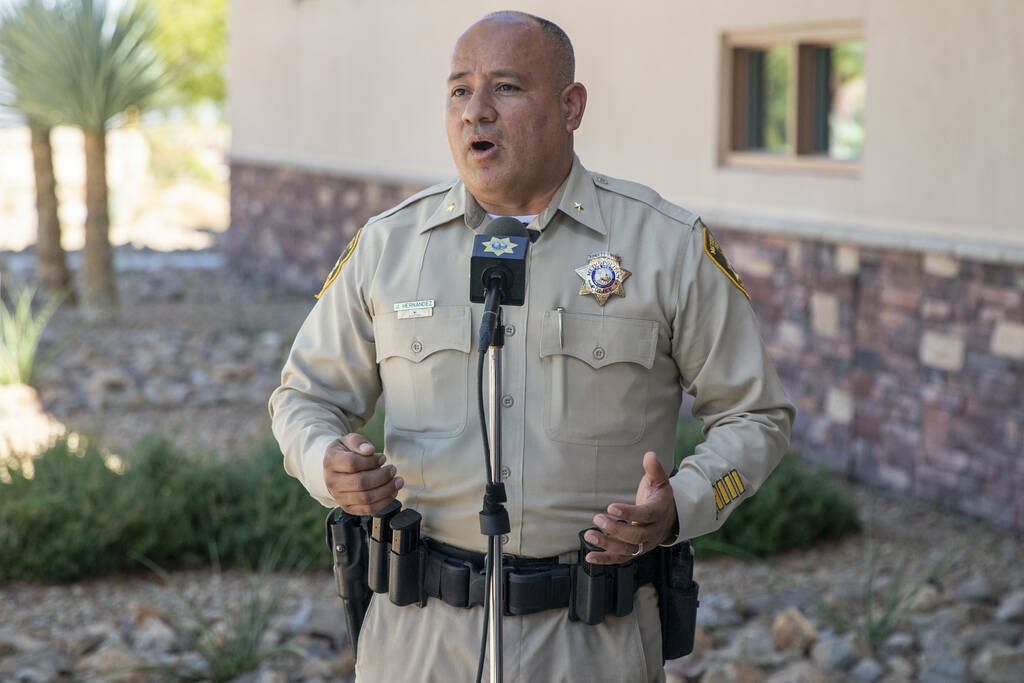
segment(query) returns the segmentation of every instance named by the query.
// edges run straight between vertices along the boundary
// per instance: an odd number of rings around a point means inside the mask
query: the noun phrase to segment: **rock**
[[[773,674],[766,679],[765,683],[825,683],[826,679],[826,675],[818,668],[809,662],[801,661],[789,665],[780,671]]]
[[[889,673],[877,682],[880,683],[914,683],[911,677],[893,673]]]
[[[916,594],[908,607],[909,611],[915,613],[925,613],[932,612],[942,604],[944,600],[940,591],[930,584],[925,584]]]
[[[892,675],[908,679],[912,677],[914,672],[914,668],[910,661],[903,657],[899,656],[891,656],[886,661],[886,666],[890,673]]]
[[[811,650],[811,658],[818,667],[827,671],[832,670],[847,670],[856,664],[860,658],[854,646],[852,637],[847,636],[841,637],[831,636],[818,641]]]
[[[858,680],[867,683],[874,683],[883,673],[883,669],[879,663],[875,660],[870,658],[865,658],[860,661],[850,672],[853,677]]]
[[[1018,642],[1024,632],[1024,626],[1016,624],[996,621],[989,621],[970,626],[963,630],[958,637],[965,649],[969,651],[975,651],[983,648],[988,645],[999,643],[1007,645],[1012,645]]]
[[[1017,590],[1006,595],[1000,603],[994,615],[995,619],[1003,622],[1024,623],[1024,590]]]
[[[712,664],[701,679],[701,683],[763,683],[765,679],[762,671],[756,667],[737,661],[725,663]]]
[[[971,672],[981,683],[1019,683],[1024,677],[1024,648],[1012,648],[1001,645],[995,645],[983,651],[975,658],[971,665]]]
[[[190,389],[189,385],[182,382],[159,379],[148,380],[143,387],[143,393],[147,401],[155,406],[172,407],[182,405],[188,396]]]
[[[302,678],[315,678],[330,679],[333,671],[330,660],[320,658],[310,657],[303,660],[299,670],[299,673]]]
[[[318,636],[331,639],[333,646],[339,650],[347,641],[346,626],[343,612],[338,603],[331,601],[324,601],[304,605],[294,617],[290,626],[289,632],[295,634]]]
[[[686,681],[699,680],[707,668],[706,664],[702,661],[699,656],[688,655],[681,658],[667,661],[664,668],[666,678],[668,683],[676,682],[681,683],[685,683]]]
[[[885,641],[881,648],[881,652],[886,655],[909,655],[913,654],[915,640],[912,634],[900,631],[892,634]]]
[[[255,368],[247,364],[235,362],[226,362],[215,365],[212,369],[212,377],[217,384],[243,383],[249,380],[255,373]]]
[[[76,660],[96,650],[99,646],[110,638],[116,637],[116,630],[113,624],[106,622],[97,622],[71,634],[62,641],[61,646],[64,652],[71,658]]]
[[[133,635],[133,645],[135,650],[147,654],[164,654],[173,650],[177,643],[177,634],[168,624],[158,617],[153,617],[146,620],[137,627]]]
[[[980,573],[976,573],[961,583],[956,590],[954,594],[960,599],[980,603],[987,603],[994,602],[996,591],[988,577]]]
[[[128,372],[120,368],[105,368],[93,370],[85,384],[85,394],[88,405],[95,410],[101,410],[112,405],[122,406],[137,402],[138,394],[134,380]]]
[[[742,661],[757,665],[764,665],[769,666],[778,664],[785,660],[775,651],[771,636],[767,629],[755,623],[751,623],[732,635],[729,645],[716,657],[717,659]]]
[[[701,598],[700,607],[697,611],[696,622],[698,626],[713,630],[719,628],[736,626],[742,623],[742,618],[736,610],[735,600],[729,596],[723,594],[709,593]]]
[[[949,652],[936,651],[938,652],[927,652],[921,655],[918,660],[918,676],[917,680],[921,683],[961,683],[965,680],[967,672],[967,663]]]
[[[814,643],[817,639],[817,631],[807,618],[795,607],[789,607],[778,614],[774,620],[771,631],[774,648],[779,651],[788,650],[795,648],[805,649]]]
[[[46,643],[16,631],[13,628],[5,627],[0,629],[0,658],[13,654],[37,651],[46,648]]]
[[[911,621],[918,629],[918,642],[922,651],[928,651],[958,653],[965,649],[958,635],[963,626],[968,623],[970,606],[963,604],[956,604],[939,610],[929,615],[913,615]]]
[[[81,660],[76,664],[76,669],[81,672],[87,672],[90,678],[96,677],[104,679],[113,683],[144,683],[146,677],[137,670],[148,663],[119,642],[115,641],[106,644],[95,652]]]
[[[287,675],[283,672],[268,668],[261,668],[233,679],[228,683],[288,683],[289,679]]]
[[[50,683],[57,680],[61,672],[66,670],[66,662],[63,656],[51,649],[38,649],[3,659],[0,665],[0,680],[7,681],[15,681],[19,683]]]

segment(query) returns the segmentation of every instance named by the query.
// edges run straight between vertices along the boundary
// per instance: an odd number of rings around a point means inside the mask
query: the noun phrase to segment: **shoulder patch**
[[[340,272],[343,265],[351,256],[358,242],[362,229],[361,227],[350,241],[338,259],[328,276],[322,288],[319,293],[315,295],[315,299],[320,299],[327,289],[334,281]]]
[[[707,255],[738,289],[739,289],[749,301],[751,297],[743,285],[739,276],[731,266],[728,261],[721,247],[711,232],[703,222],[698,222],[703,231],[703,238],[704,250]]]
[[[458,181],[456,180],[452,180],[436,184],[408,197],[397,205],[378,214],[370,218],[366,223],[369,224],[385,218],[412,204],[421,199],[434,195],[448,192]]]

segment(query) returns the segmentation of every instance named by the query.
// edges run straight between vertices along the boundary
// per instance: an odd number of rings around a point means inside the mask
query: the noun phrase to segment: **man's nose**
[[[493,122],[497,117],[497,113],[489,93],[480,91],[474,93],[466,104],[463,114],[463,119],[465,123],[471,124],[479,122]]]

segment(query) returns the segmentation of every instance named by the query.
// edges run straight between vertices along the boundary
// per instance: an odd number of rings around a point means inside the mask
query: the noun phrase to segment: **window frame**
[[[852,176],[859,176],[862,159],[833,159],[813,151],[813,54],[814,49],[852,41],[865,41],[864,24],[856,19],[830,22],[728,30],[721,34],[721,58],[719,141],[719,167],[811,172]],[[738,136],[741,118],[734,116],[733,107],[738,97],[736,93],[738,68],[733,59],[737,49],[766,50],[783,44],[790,47],[790,63],[787,93],[786,148],[783,153],[733,149],[733,141]]]

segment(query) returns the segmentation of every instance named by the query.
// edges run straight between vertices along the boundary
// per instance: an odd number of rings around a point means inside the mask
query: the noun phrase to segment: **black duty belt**
[[[659,548],[624,564],[614,565],[559,564],[557,557],[541,558],[521,558],[505,554],[502,574],[504,603],[503,612],[506,616],[530,614],[556,608],[570,608],[570,618],[591,622],[599,613],[625,616],[633,610],[633,595],[638,587],[655,581]],[[455,607],[467,608],[483,604],[486,588],[485,554],[466,550],[424,538],[426,553],[423,570],[423,591],[428,596],[437,598]],[[588,568],[598,567],[595,576],[588,572]]]

